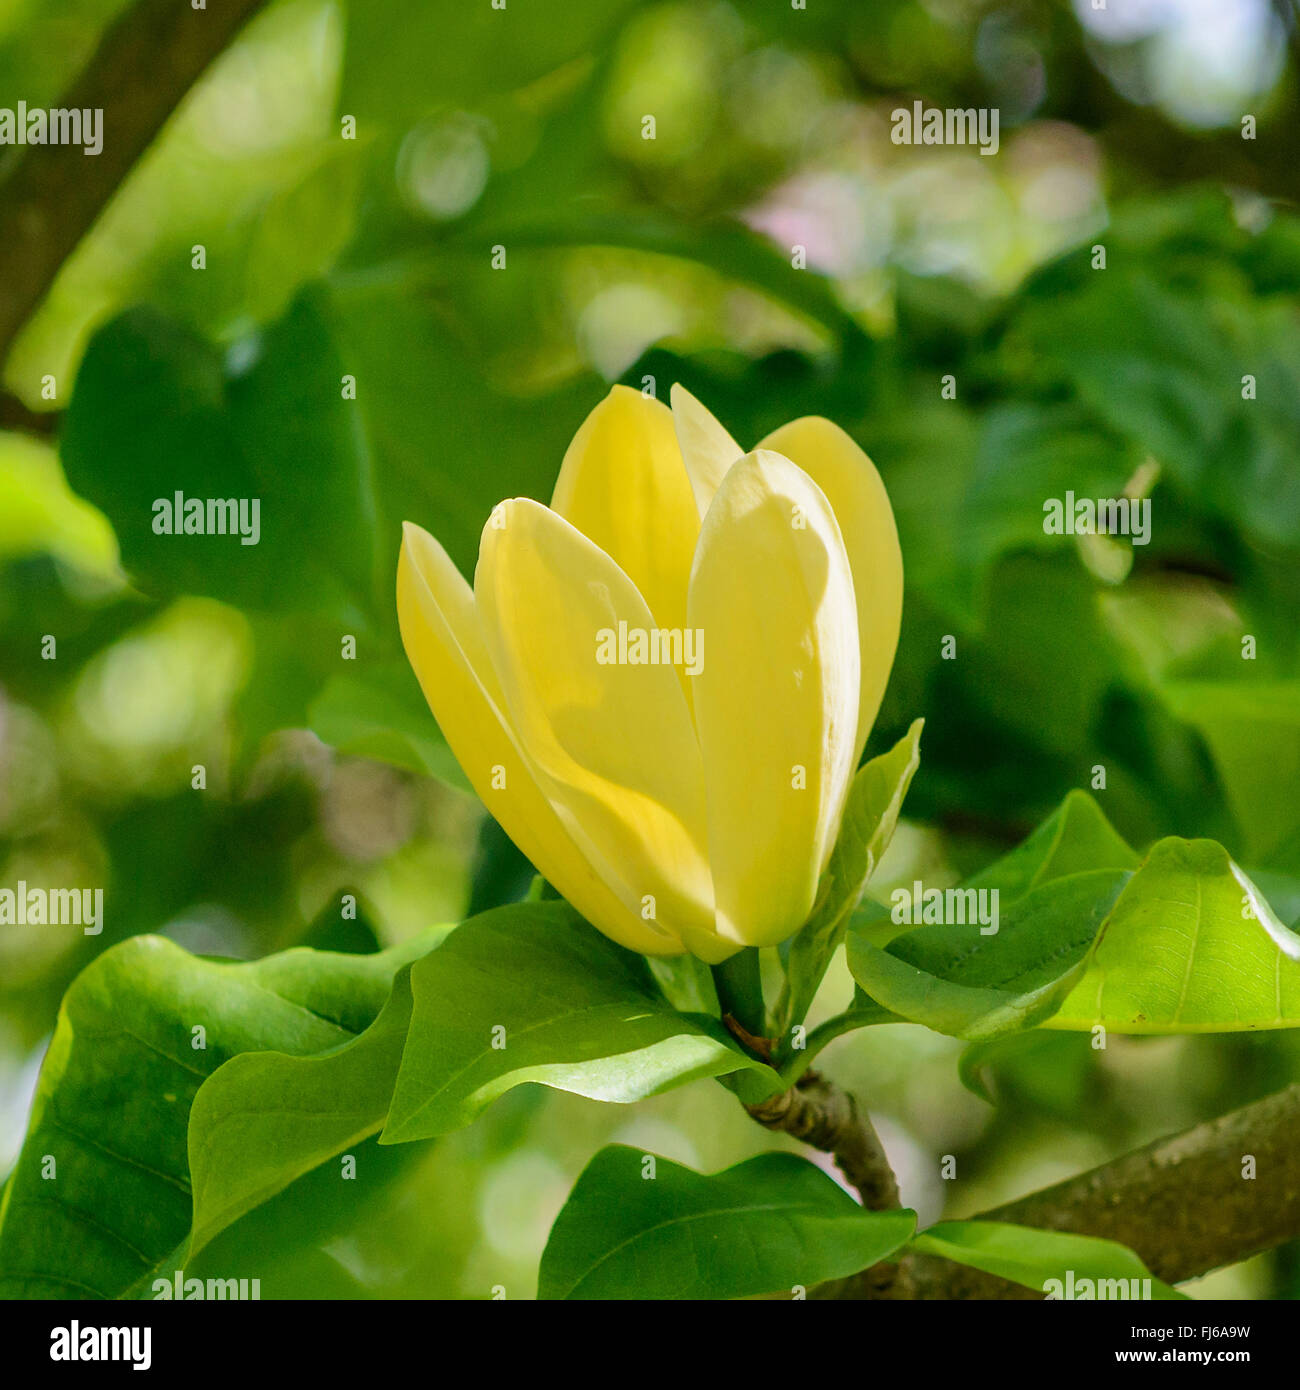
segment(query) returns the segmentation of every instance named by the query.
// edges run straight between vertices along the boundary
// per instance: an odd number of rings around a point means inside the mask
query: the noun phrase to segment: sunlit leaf
[[[584,922],[565,903],[553,900],[514,904],[484,914],[462,925],[411,970],[414,1011],[383,1141],[391,1143],[437,1136],[468,1124],[493,1101],[517,1085],[534,1082],[600,1100],[628,1103],[694,1080],[748,1069],[766,1080],[767,1091],[778,1089],[777,1074],[743,1051],[714,1017],[678,1013],[658,990],[644,958],[622,949]]]

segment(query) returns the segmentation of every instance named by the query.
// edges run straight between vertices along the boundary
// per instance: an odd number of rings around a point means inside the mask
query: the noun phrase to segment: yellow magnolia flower
[[[787,423],[747,454],[695,397],[674,386],[671,408],[620,385],[586,418],[565,455],[550,509],[523,497],[500,503],[484,529],[472,591],[433,536],[408,522],[398,571],[398,611],[405,649],[447,741],[480,797],[537,870],[593,925],[628,948],[659,956],[690,951],[712,964],[750,946],[776,945],[805,922],[837,833],[847,790],[878,709],[894,658],[901,616],[902,564],[892,512],[882,480],[866,454],[836,425],[816,416]]]

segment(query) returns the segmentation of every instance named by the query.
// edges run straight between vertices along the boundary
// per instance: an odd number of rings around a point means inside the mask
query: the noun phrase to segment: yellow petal
[[[775,945],[801,926],[812,907],[817,880],[831,847],[853,768],[860,678],[853,580],[836,520],[821,490],[793,463],[769,451],[756,451],[733,465],[718,490],[702,528],[689,591],[688,622],[703,630],[705,659],[695,686],[695,713],[702,748],[708,799],[709,846],[720,934],[753,945]]]
[[[552,500],[552,508],[613,559],[635,585],[661,626],[680,629],[684,624],[686,590],[699,519],[674,432],[671,411],[660,402],[626,386],[615,386],[582,424],[566,452]]]
[[[884,484],[870,458],[840,427],[821,417],[803,417],[780,427],[761,442],[758,448],[774,450],[797,464],[822,490],[834,511],[851,565],[857,601],[862,674],[854,765],[860,758],[887,686],[899,638],[903,593],[902,559],[892,510]]]
[[[504,716],[501,693],[482,639],[472,591],[437,541],[421,528],[407,523],[398,567],[397,604],[403,644],[426,698],[452,750],[481,799],[529,861],[590,922],[622,945],[647,954],[680,954],[682,947],[678,939],[641,921],[628,888],[603,880],[580,850],[545,797]]]
[[[635,585],[607,554],[557,514],[525,498],[501,503],[484,531],[474,586],[486,644],[501,685],[509,717],[551,803],[580,827],[601,860],[616,866],[639,900],[652,899],[657,921],[676,935],[713,930],[712,891],[707,861],[703,777],[699,748],[676,669],[672,664],[618,664],[621,623],[630,643],[643,633],[646,657],[655,623]]]
[[[673,384],[670,395],[674,427],[700,518],[705,516],[717,490],[730,467],[746,453],[706,407],[680,384]]]

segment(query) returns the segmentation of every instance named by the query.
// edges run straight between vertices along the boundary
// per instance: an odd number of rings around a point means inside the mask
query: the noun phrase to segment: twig
[[[852,1094],[810,1070],[790,1089],[746,1109],[753,1118],[769,1129],[781,1131],[830,1155],[861,1198],[864,1208],[877,1211],[896,1209],[902,1205],[895,1175],[869,1117],[860,1110]],[[860,1297],[908,1299],[915,1296],[906,1264],[884,1262],[856,1277]]]
[[[857,1190],[866,1208],[879,1211],[901,1207],[896,1178],[869,1118],[860,1112],[853,1096],[815,1072],[809,1071],[790,1089],[756,1105],[746,1107],[751,1116],[767,1128],[780,1131],[832,1155],[851,1185]]]

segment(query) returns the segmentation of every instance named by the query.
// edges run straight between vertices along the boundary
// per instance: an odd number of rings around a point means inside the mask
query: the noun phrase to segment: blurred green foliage
[[[1107,31],[1081,5],[901,0],[756,6],[585,0],[554,6],[279,0],[213,66],[70,261],[4,364],[5,386],[34,410],[56,411],[54,441],[0,433],[0,880],[104,885],[107,929],[94,939],[14,926],[0,931],[0,1172],[16,1153],[41,1051],[67,983],[110,943],[154,930],[199,953],[254,958],[332,929],[342,892],[359,893],[382,945],[524,894],[529,870],[466,792],[401,654],[391,600],[400,521],[419,521],[470,571],[488,509],[509,494],[547,499],[566,441],[612,379],[665,393],[679,379],[747,446],[787,418],[822,412],[848,428],[880,466],[898,515],[908,584],[900,655],[869,754],[884,751],[925,715],[925,756],[873,895],[919,876],[941,886],[990,861],[1104,766],[1104,812],[1135,847],[1169,834],[1219,838],[1289,922],[1300,920],[1300,220],[1295,211],[1297,81],[1274,10],[1245,3],[1199,42],[1174,19],[1141,32]],[[266,1295],[528,1295],[547,1228],[575,1175],[602,1142],[634,1143],[711,1171],[769,1144],[720,1088],[703,1082],[629,1112],[527,1086],[504,1097],[475,1129],[398,1151],[369,1144],[355,1196],[312,1174],[216,1239],[201,1258],[223,1274],[258,1262]],[[826,1060],[869,1099],[922,1216],[963,1215],[1293,1080],[1300,1054],[1294,1034],[1113,1041],[1103,1054],[1075,1035],[1039,1034],[993,1046],[977,1062],[997,1110],[961,1088],[955,1041],[894,1025],[838,1042]],[[114,0],[45,7],[0,2],[0,94],[49,102],[90,54]],[[892,146],[888,112],[911,100],[1001,108],[1001,153]],[[1129,490],[1152,500],[1152,543],[1043,534],[1043,500]],[[151,502],[175,493],[262,498],[261,543],[154,535]],[[1214,1278],[1215,1290],[1246,1297],[1300,1292],[1300,1262],[1286,1251]],[[963,1178],[950,1197],[932,1175],[938,1153],[956,1153]],[[841,964],[824,988],[823,1015],[852,988]]]

